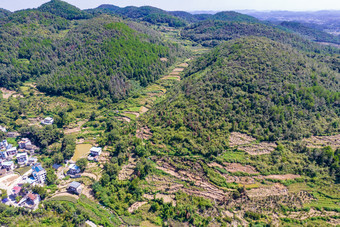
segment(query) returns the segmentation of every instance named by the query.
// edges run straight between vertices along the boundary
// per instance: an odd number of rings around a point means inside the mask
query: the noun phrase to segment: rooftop
[[[92,151],[94,151],[99,152],[103,149],[100,147],[93,147],[89,150]]]
[[[22,187],[16,186],[13,188],[13,192],[16,194],[18,194],[20,192],[21,188]]]
[[[44,168],[39,164],[40,165],[36,165],[32,167],[32,170],[36,172],[39,172],[44,170]]]
[[[75,164],[71,164],[69,167],[69,169],[72,169],[77,170],[80,168]]]
[[[37,198],[37,195],[35,195],[31,193],[30,192],[27,196],[29,199],[33,201],[34,200]]]
[[[76,188],[80,187],[81,185],[81,183],[77,182],[73,181],[75,182],[70,183],[69,187]]]
[[[3,166],[12,165],[13,163],[13,161],[7,161],[2,163]]]

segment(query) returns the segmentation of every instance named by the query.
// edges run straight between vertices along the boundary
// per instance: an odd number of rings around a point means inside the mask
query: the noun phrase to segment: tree
[[[57,177],[53,169],[49,169],[47,170],[46,179],[46,183],[49,185],[54,184],[57,179]]]
[[[76,161],[76,165],[79,167],[82,172],[85,170],[88,163],[88,160],[86,158],[82,158]]]

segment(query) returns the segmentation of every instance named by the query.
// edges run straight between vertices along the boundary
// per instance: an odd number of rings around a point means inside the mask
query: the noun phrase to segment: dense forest
[[[322,52],[338,52],[338,50],[332,50],[327,47],[322,47],[318,45],[314,44],[306,39],[301,37],[298,35],[286,32],[273,26],[268,25],[261,23],[233,22],[235,21],[228,22],[215,20],[213,21],[205,21],[201,22],[188,26],[182,30],[182,37],[186,38],[199,43],[204,46],[211,47],[217,46],[225,41],[238,38],[250,36],[266,37],[272,40],[291,45],[292,46],[301,50],[313,51],[317,53]]]
[[[12,12],[0,8],[0,141],[7,139],[9,143],[19,147],[23,138],[29,138],[36,151],[27,150],[29,157],[35,157],[46,171],[46,181],[44,185],[25,183],[31,166],[20,166],[17,157],[13,158],[16,168],[4,177],[0,176],[0,199],[11,206],[0,203],[0,226],[84,226],[93,223],[100,226],[330,226],[339,223],[340,143],[340,49],[319,45],[313,41],[338,42],[335,37],[302,23],[261,21],[251,16],[231,11],[225,11],[214,14],[193,14],[181,11],[170,12],[150,6],[121,8],[113,5],[102,5],[94,9],[83,10],[59,0],[53,0],[37,8]],[[34,211],[24,208],[19,202],[28,191],[40,195],[41,201]],[[79,182],[82,190],[80,195],[67,191],[73,181]],[[13,199],[9,194],[20,181],[20,195]],[[75,175],[69,173],[69,168],[74,162],[81,171]],[[90,151],[94,147],[102,148],[101,153],[94,158]],[[46,117],[53,117],[53,125],[41,124]],[[6,132],[17,132],[17,138],[6,137],[15,134]]]
[[[136,7],[130,6],[123,8],[118,7],[113,5],[102,5],[95,9],[88,10],[89,13],[97,14],[100,13],[106,13],[120,16],[124,18],[128,18],[151,23],[152,24],[166,24],[171,27],[182,27],[186,25],[186,22],[180,18],[172,15],[170,13],[155,7],[148,6]]]
[[[74,23],[61,17],[48,13],[31,10],[14,13],[3,20],[0,28],[2,41],[0,60],[2,65],[0,79],[2,86],[9,88],[17,88],[21,82],[37,78],[39,90],[52,94],[84,98],[85,96],[106,97],[116,100],[120,99],[127,95],[131,89],[137,86],[144,86],[158,78],[165,68],[174,61],[176,55],[183,51],[175,44],[161,42],[158,33],[142,25],[131,22],[125,23],[116,18],[108,16],[103,16],[85,21]],[[73,15],[73,11],[64,11],[68,15]],[[159,58],[167,58],[167,62],[161,62]]]
[[[338,132],[340,91],[339,82],[340,77],[338,65],[309,57],[287,45],[272,41],[265,38],[243,38],[223,44],[195,61],[186,73],[186,78],[183,82],[167,95],[167,99],[161,102],[151,113],[148,118],[148,124],[154,132],[153,141],[157,142],[161,141],[177,148],[178,152],[182,152],[186,149],[200,153],[206,153],[216,149],[221,153],[228,145],[226,141],[226,134],[230,131],[242,131],[252,135],[261,140],[296,140],[313,135],[319,135]],[[338,58],[331,60],[338,62]]]
[[[287,29],[302,35],[303,36],[314,41],[321,42],[327,42],[331,43],[340,44],[340,37],[332,35],[323,31],[298,22],[291,22],[285,21],[278,24],[282,27],[287,28]]]

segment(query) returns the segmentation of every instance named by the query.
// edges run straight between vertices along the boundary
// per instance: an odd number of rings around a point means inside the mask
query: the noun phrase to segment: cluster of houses
[[[9,196],[13,199],[15,199],[20,196],[21,197],[17,204],[18,206],[33,210],[37,209],[39,204],[41,200],[39,194],[34,193],[31,191],[26,190],[28,189],[24,189],[22,184],[15,186],[12,190],[12,194]],[[8,202],[8,199],[5,199],[4,203]]]
[[[6,174],[6,172],[14,170],[16,165],[15,163],[15,159],[16,159],[18,166],[18,167],[26,165],[33,165],[37,162],[37,158],[35,157],[29,157],[28,153],[33,154],[37,147],[33,145],[29,139],[25,138],[24,138],[18,143],[19,149],[15,147],[6,140],[1,141],[0,144],[0,176]]]

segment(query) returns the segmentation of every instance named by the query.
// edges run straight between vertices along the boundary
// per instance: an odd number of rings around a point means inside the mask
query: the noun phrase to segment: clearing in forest
[[[262,143],[255,144],[243,145],[238,147],[238,150],[244,151],[251,155],[260,155],[269,154],[273,151],[274,151],[277,146],[275,143],[261,142]]]
[[[238,146],[241,145],[248,144],[256,140],[256,139],[252,137],[247,135],[248,134],[244,134],[237,132],[232,132],[229,137],[229,146],[232,147]]]
[[[304,139],[303,141],[307,142],[307,147],[312,148],[321,148],[327,146],[331,146],[334,150],[340,147],[340,134],[332,136],[313,136],[310,138]]]

